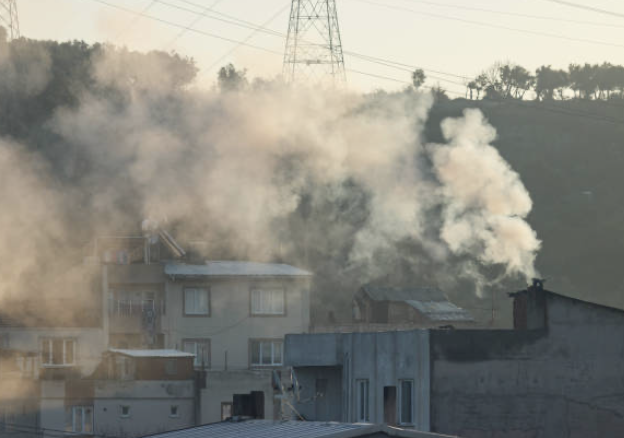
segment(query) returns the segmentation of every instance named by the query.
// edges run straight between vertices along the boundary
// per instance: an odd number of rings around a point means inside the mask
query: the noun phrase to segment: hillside
[[[622,113],[624,105],[611,102],[573,102],[527,103],[454,100],[436,105],[431,113],[427,133],[429,140],[440,141],[439,122],[446,117],[460,115],[464,108],[479,107],[499,133],[495,144],[501,154],[520,175],[535,204],[529,220],[544,244],[537,260],[537,267],[551,289],[561,293],[624,308],[624,273],[622,267],[624,256],[624,120]],[[620,119],[622,123],[613,123],[592,119],[596,116],[608,119]],[[566,114],[567,111],[591,114],[592,118]]]

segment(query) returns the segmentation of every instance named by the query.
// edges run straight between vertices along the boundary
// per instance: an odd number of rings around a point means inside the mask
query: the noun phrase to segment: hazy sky
[[[510,60],[533,70],[544,63],[563,68],[573,62],[607,62],[624,64],[624,4],[619,0],[570,0],[575,3],[620,13],[622,17],[587,11],[545,0],[337,0],[337,4],[344,50],[453,74],[472,77],[497,60]],[[17,0],[22,36],[39,39],[106,41],[140,50],[157,49],[174,50],[194,58],[201,70],[201,83],[211,85],[219,67],[229,62],[248,69],[250,76],[273,76],[281,72],[282,56],[242,46],[220,61],[236,44],[190,31],[177,38],[182,29],[147,18],[142,18],[93,0]],[[254,30],[199,15],[216,0],[100,0],[107,3],[136,11],[186,27],[195,21],[194,29],[234,40],[245,40]],[[267,27],[283,33],[287,30],[290,0],[220,0],[215,11],[259,25],[275,17]],[[347,69],[409,81],[411,73],[345,56]],[[347,71],[350,87],[367,90],[379,88],[396,89],[403,84]],[[282,53],[284,44],[283,37],[257,33],[248,43]],[[429,72],[429,86],[438,83],[432,75],[462,83],[462,79]],[[440,84],[449,90],[464,92],[463,86],[440,80]],[[572,40],[590,40],[596,43]]]

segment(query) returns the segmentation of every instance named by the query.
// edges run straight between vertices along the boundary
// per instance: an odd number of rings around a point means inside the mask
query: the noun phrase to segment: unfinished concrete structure
[[[286,337],[286,364],[295,370],[297,392],[294,397],[295,409],[300,415],[309,420],[383,423],[403,426],[425,431],[429,430],[429,372],[429,333],[425,330],[414,330],[380,333],[361,333],[290,335]]]

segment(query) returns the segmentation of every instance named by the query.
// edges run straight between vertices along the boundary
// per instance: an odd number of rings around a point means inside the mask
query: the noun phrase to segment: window
[[[399,425],[413,425],[413,402],[414,384],[413,380],[401,380],[399,388]]]
[[[93,410],[92,406],[73,406],[72,409],[71,421],[71,425],[70,429],[72,432],[84,434],[89,434],[89,435],[93,433]]]
[[[183,351],[190,353],[195,355],[194,362],[194,367],[210,367],[210,339],[185,339],[182,343],[183,347]]]
[[[222,402],[221,405],[221,420],[223,421],[228,419],[232,417],[232,412],[233,404],[230,402]]]
[[[194,316],[205,316],[209,315],[210,308],[209,307],[209,291],[205,288],[184,288],[184,314]]]
[[[263,289],[255,289],[251,291],[251,315],[285,315],[285,295],[283,289],[275,289],[271,290]]]
[[[170,408],[170,412],[169,416],[172,418],[178,418],[179,416],[179,409],[178,405],[171,405]]]
[[[370,422],[369,407],[369,380],[356,380],[357,388],[357,422]]]
[[[51,367],[56,366],[70,366],[75,364],[75,350],[76,342],[74,339],[52,338],[42,338],[41,361],[43,366]]]
[[[126,405],[121,405],[120,408],[120,417],[123,418],[129,418],[130,416],[130,406]]]
[[[282,358],[283,340],[251,340],[251,366],[275,366],[282,365]]]

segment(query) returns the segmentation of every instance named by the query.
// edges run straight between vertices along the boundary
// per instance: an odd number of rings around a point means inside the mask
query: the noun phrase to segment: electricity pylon
[[[0,26],[5,27],[8,35],[8,39],[16,39],[20,37],[19,22],[18,18],[17,5],[17,0],[0,0]]]
[[[334,85],[344,85],[346,81],[345,67],[336,7],[336,0],[292,0],[292,4],[283,64],[283,74],[286,81],[290,83],[297,82],[329,82]]]

